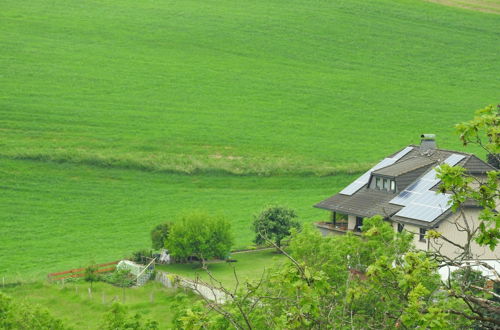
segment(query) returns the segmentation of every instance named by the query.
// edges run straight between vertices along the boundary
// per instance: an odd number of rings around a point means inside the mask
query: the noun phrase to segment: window
[[[394,192],[396,191],[396,187],[395,182],[396,181],[392,180],[390,182],[390,190]]]
[[[404,229],[404,224],[398,223],[397,225],[397,229],[400,234]]]
[[[376,177],[376,188],[378,189],[382,189],[381,180],[379,177]]]
[[[361,231],[361,227],[363,224],[363,218],[361,217],[356,217],[356,222],[355,226],[354,231],[358,231],[359,233]]]
[[[385,190],[389,190],[389,180],[387,179],[383,179],[383,189]]]
[[[427,242],[426,241],[425,237],[427,229],[423,228],[420,228],[419,237],[419,241],[423,242]]]

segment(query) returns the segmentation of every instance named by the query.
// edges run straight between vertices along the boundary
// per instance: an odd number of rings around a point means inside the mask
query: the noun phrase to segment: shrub
[[[116,269],[113,273],[101,276],[102,280],[103,281],[119,287],[130,287],[134,285],[136,280],[136,277],[129,272],[131,271],[124,269],[119,269],[121,270]]]
[[[164,223],[156,226],[151,232],[151,234],[152,248],[157,250],[165,247],[165,242],[168,238],[171,228],[172,224],[170,223]]]
[[[122,329],[146,330],[146,329],[150,330],[159,329],[158,321],[143,320],[140,314],[130,315],[128,312],[127,307],[119,303],[115,302],[111,307],[110,311],[105,315],[103,324],[101,325],[101,329],[117,330]]]
[[[153,255],[151,250],[138,250],[140,251],[133,252],[132,256],[130,259],[135,262],[138,263],[144,264],[149,263],[151,257],[152,259]]]
[[[63,324],[61,320],[54,318],[48,311],[29,305],[15,303],[7,296],[0,292],[0,329],[30,329],[53,330],[58,330],[67,329]]]
[[[99,274],[97,273],[98,269],[98,266],[96,265],[89,265],[89,266],[85,268],[84,279],[86,282],[90,282],[91,288],[92,290],[93,282],[99,281]]]
[[[230,224],[225,218],[210,216],[203,213],[190,213],[182,218],[172,226],[166,246],[173,257],[179,260],[185,261],[193,257],[203,262],[207,260],[215,257],[223,259],[229,254],[233,241],[230,228]]]

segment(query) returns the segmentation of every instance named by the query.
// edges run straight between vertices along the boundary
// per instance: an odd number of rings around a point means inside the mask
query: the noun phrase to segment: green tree
[[[298,221],[294,220],[297,216],[294,210],[281,206],[270,206],[265,209],[258,215],[254,216],[253,228],[256,234],[255,241],[258,244],[262,244],[271,239],[279,247],[281,247],[281,243],[284,238],[290,235],[291,228],[300,229],[300,224]]]
[[[436,264],[426,257],[424,252],[412,251],[411,235],[405,232],[397,234],[380,216],[365,220],[362,237],[352,234],[323,237],[318,231],[308,227],[299,233],[293,230],[289,252],[281,250],[289,258],[287,262],[271,270],[260,280],[245,284],[240,291],[236,292],[220,287],[231,299],[223,305],[207,301],[210,310],[217,312],[209,321],[206,313],[189,313],[184,317],[192,324],[199,324],[195,320],[219,328],[233,327],[242,329],[263,328],[281,329],[394,328],[431,328],[438,329],[470,326],[470,321],[447,312],[451,307],[463,307],[463,302],[445,296],[440,289],[440,281]]]
[[[498,293],[500,274],[494,268],[474,257],[471,244],[476,243],[495,249],[498,245],[499,215],[494,209],[499,203],[498,170],[491,170],[483,181],[469,175],[463,168],[443,165],[438,171],[442,184],[439,191],[452,193],[452,209],[456,212],[462,212],[464,203],[474,202],[482,208],[479,219],[467,219],[467,214],[462,214],[466,221],[479,222],[478,226],[465,225],[459,228],[467,234],[466,242],[454,242],[435,230],[430,230],[427,236],[429,240],[444,239],[462,252],[455,257],[444,255],[439,251],[427,253],[413,249],[411,235],[405,232],[397,233],[380,217],[365,219],[361,238],[350,233],[342,236],[323,237],[316,231],[306,229],[300,233],[293,231],[289,249],[290,254],[280,249],[288,258],[288,262],[269,272],[258,281],[241,286],[238,293],[219,287],[230,299],[224,306],[207,300],[210,310],[218,313],[208,321],[207,314],[192,312],[186,320],[193,324],[209,324],[219,328],[233,327],[242,329],[263,328],[283,329],[374,328],[378,329],[395,328],[449,329],[474,328],[498,328],[500,324],[500,297]],[[475,118],[470,122],[457,125],[464,144],[477,143],[490,154],[498,154],[500,137],[499,124],[500,108],[490,107],[477,111]],[[484,286],[486,279],[472,268],[471,264],[487,268],[492,274],[493,290]],[[447,281],[442,282],[438,273],[438,267],[452,266],[458,269]]]
[[[453,211],[459,213],[463,222],[459,228],[466,236],[466,241],[458,241],[451,237],[447,237],[437,229],[429,232],[429,238],[438,241],[444,241],[452,245],[459,252],[453,257],[436,252],[431,255],[441,266],[449,266],[458,268],[458,275],[444,283],[444,287],[451,297],[460,299],[467,305],[469,313],[465,314],[462,310],[452,309],[448,312],[466,317],[477,322],[474,326],[485,327],[500,327],[500,303],[490,297],[500,297],[493,289],[489,289],[477,283],[477,273],[472,266],[488,270],[492,275],[490,279],[495,287],[500,284],[500,273],[494,268],[474,253],[474,243],[488,247],[492,250],[497,249],[500,238],[500,216],[496,209],[500,202],[500,192],[499,185],[500,171],[493,169],[487,173],[485,178],[473,176],[460,166],[451,167],[445,164],[438,169],[438,176],[441,180],[440,193],[451,192],[451,207]],[[500,107],[488,106],[475,112],[475,116],[472,120],[455,125],[464,146],[475,144],[479,146],[488,154],[489,158],[497,162],[500,150]],[[464,212],[465,204],[472,202],[481,208],[478,219],[473,218]]]
[[[163,223],[156,226],[150,233],[151,237],[152,244],[152,248],[157,250],[165,247],[165,242],[168,238],[168,237],[172,224],[168,222],[167,223]]]
[[[166,246],[172,256],[178,259],[186,261],[191,257],[196,257],[202,264],[206,260],[216,257],[222,259],[227,257],[230,251],[233,241],[230,224],[225,218],[214,216],[210,216],[204,213],[194,212],[184,216],[172,225],[168,240],[166,242]]]
[[[456,211],[468,200],[476,201],[478,205],[482,207],[480,218],[481,223],[478,234],[473,238],[480,244],[489,246],[493,250],[498,244],[500,237],[500,216],[496,210],[496,206],[499,202],[500,196],[499,181],[500,175],[500,171],[494,170],[488,172],[487,180],[481,181],[467,173],[464,168],[458,167],[442,166],[438,177],[444,182],[441,186],[441,192],[452,191],[453,193],[452,209]],[[460,135],[460,138],[464,146],[471,144],[479,145],[488,155],[488,157],[494,159],[498,164],[500,151],[500,105],[496,107],[491,105],[477,111],[474,118],[470,121],[457,124],[456,128]]]

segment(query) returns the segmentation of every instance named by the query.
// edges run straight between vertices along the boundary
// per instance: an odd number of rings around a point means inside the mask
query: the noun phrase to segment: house
[[[485,179],[487,171],[495,170],[492,166],[471,154],[437,148],[434,135],[427,134],[422,136],[421,144],[408,146],[387,157],[335,195],[313,206],[330,212],[328,221],[316,223],[317,228],[324,234],[343,234],[349,231],[359,234],[364,218],[381,215],[398,231],[406,230],[414,234],[414,243],[417,248],[424,250],[440,250],[442,254],[452,257],[461,253],[455,246],[442,240],[428,240],[425,233],[430,229],[434,229],[452,241],[459,243],[466,242],[466,233],[459,228],[466,223],[474,228],[478,226],[479,207],[473,203],[465,204],[460,212],[452,212],[449,202],[451,194],[438,194],[437,190],[440,182],[436,177],[436,167],[444,163],[454,166],[463,166],[469,174]],[[476,244],[471,248],[475,258],[494,261],[500,259],[499,247],[494,251]]]

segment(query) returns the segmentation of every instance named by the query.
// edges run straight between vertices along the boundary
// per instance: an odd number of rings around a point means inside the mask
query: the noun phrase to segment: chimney
[[[436,147],[435,134],[421,134],[421,141],[420,148],[420,152],[423,153],[427,152],[427,151],[436,149]]]

